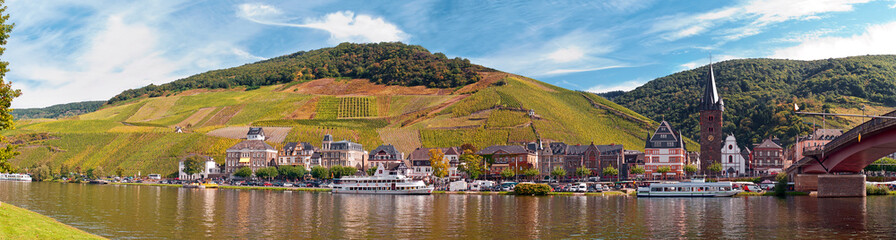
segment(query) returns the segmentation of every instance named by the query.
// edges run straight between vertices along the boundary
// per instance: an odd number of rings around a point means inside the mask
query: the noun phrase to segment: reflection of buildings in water
[[[515,197],[517,204],[517,212],[515,221],[517,221],[519,225],[523,226],[523,229],[528,235],[524,237],[532,238],[537,238],[539,223],[538,225],[539,203],[540,197]],[[587,218],[589,214],[588,209],[583,207],[583,214],[581,214],[583,218]],[[583,202],[587,202],[587,200]]]
[[[217,191],[214,189],[204,189],[201,193],[203,200],[202,222],[206,229],[213,229],[216,225],[215,217],[216,195]]]
[[[382,199],[376,199],[379,197],[386,197],[388,196],[366,195],[342,195],[334,194],[336,203],[333,209],[333,216],[341,216],[340,218],[334,219],[336,224],[340,224],[337,227],[344,230],[345,235],[338,237],[341,238],[354,239],[363,238],[369,229],[371,219],[385,214],[377,213],[376,209],[388,208],[388,205],[384,205]],[[377,206],[373,209],[371,206]]]

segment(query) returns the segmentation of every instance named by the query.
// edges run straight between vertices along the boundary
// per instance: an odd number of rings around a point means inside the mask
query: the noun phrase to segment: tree
[[[59,172],[60,178],[67,177],[70,175],[70,170],[68,166],[69,165],[63,164],[60,167]]]
[[[115,171],[116,172],[116,176],[121,177],[123,176],[123,169],[121,167],[117,167]]]
[[[646,171],[643,167],[637,166],[634,167],[630,169],[630,173],[636,175],[644,174]]]
[[[375,167],[368,168],[366,171],[366,172],[368,176],[372,176],[375,175],[376,172],[378,167],[374,166]]]
[[[322,166],[313,166],[311,169],[311,176],[317,179],[328,179],[330,176],[329,171],[330,170]]]
[[[104,170],[101,166],[97,166],[94,170],[94,174],[97,179],[101,179],[105,177],[106,175],[105,171]]]
[[[193,175],[199,173],[203,172],[206,159],[203,157],[198,155],[194,155],[184,159],[184,167],[183,172],[189,176],[190,180],[193,180]]]
[[[661,173],[662,178],[665,179],[666,173],[670,171],[671,171],[670,167],[664,166],[663,167],[659,167],[657,170],[657,172]]]
[[[341,176],[351,176],[358,172],[357,168],[349,166],[346,166],[342,168],[342,171]]]
[[[577,176],[582,177],[588,176],[592,174],[592,171],[589,169],[583,166],[576,169],[576,174]]]
[[[618,176],[619,172],[617,169],[612,166],[608,166],[602,170],[602,175],[605,176]]]
[[[36,180],[39,181],[44,181],[51,180],[53,179],[52,172],[48,166],[46,165],[40,165],[40,166],[34,169],[34,173],[32,177]]]
[[[335,166],[330,167],[329,172],[331,177],[334,178],[341,178],[343,174],[343,166],[339,165],[335,165]]]
[[[265,178],[269,180],[278,176],[279,174],[278,170],[274,167],[267,167],[256,170],[256,176],[260,178]]]
[[[95,179],[96,177],[95,173],[95,169],[93,168],[91,168],[86,171],[86,175],[87,179]]]
[[[684,167],[684,171],[688,174],[691,175],[696,172],[698,171],[697,167],[698,166],[689,164]]]
[[[448,169],[449,165],[447,159],[445,159],[444,154],[441,149],[430,149],[430,161],[432,169],[432,175],[438,178],[445,178],[448,174]]]
[[[537,169],[531,168],[529,168],[523,171],[524,176],[525,175],[531,179],[535,180],[534,179],[534,177],[540,174],[540,173]]]
[[[486,168],[482,156],[476,154],[470,149],[466,149],[460,157],[461,166],[459,166],[459,170],[466,173],[473,179],[478,179],[478,177],[486,172]]]
[[[557,166],[551,171],[551,175],[558,179],[564,177],[567,173],[565,169],[559,166]]]
[[[247,178],[253,175],[252,170],[252,169],[248,167],[241,167],[234,172],[234,176],[240,177],[243,178]]]
[[[515,176],[515,175],[514,171],[509,168],[506,168],[500,172],[501,176],[505,178],[505,179],[510,178]]]
[[[720,163],[716,162],[716,163],[711,164],[708,168],[711,174],[716,175],[720,174],[722,170],[722,167]]]
[[[777,182],[775,185],[774,190],[774,194],[777,196],[782,197],[786,195],[786,193],[788,185],[788,177],[786,173],[781,172],[776,175],[776,178]]]
[[[461,145],[461,148],[465,154],[468,150],[472,153],[474,153],[478,151],[478,148],[476,147],[472,144],[468,143],[465,143]]]
[[[10,82],[5,81],[3,78],[8,71],[8,62],[0,61],[0,131],[14,129],[14,121],[10,107],[13,99],[21,95],[21,90],[13,89]],[[0,148],[0,173],[5,172],[15,172],[18,170],[8,161],[19,154],[16,150],[17,145],[5,143],[5,147]],[[5,45],[12,29],[14,25],[6,23],[10,15],[5,14],[6,6],[0,9],[0,46]],[[0,134],[0,143],[5,142],[5,137]],[[2,55],[4,48],[0,47],[0,55]]]
[[[295,180],[300,178],[304,176],[306,171],[304,167],[300,166],[291,166],[287,165],[285,166],[281,166],[278,170],[279,174],[285,178],[291,180]]]

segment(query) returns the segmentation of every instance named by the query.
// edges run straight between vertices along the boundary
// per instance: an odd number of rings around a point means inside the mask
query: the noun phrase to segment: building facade
[[[443,155],[443,159],[448,162],[448,173],[447,177],[450,179],[460,179],[460,174],[458,170],[458,166],[460,162],[459,158],[462,153],[461,147],[450,147],[448,148],[417,148],[409,154],[406,164],[409,165],[410,173],[409,177],[416,179],[427,179],[432,176],[433,172],[430,159],[431,158],[430,153],[431,150],[439,150]]]
[[[530,168],[539,169],[538,161],[535,152],[529,151],[524,147],[520,145],[497,145],[495,146],[490,146],[482,149],[475,154],[477,154],[493,160],[493,164],[489,168],[489,174],[495,176],[500,175],[500,173],[506,169],[510,169],[517,175],[523,174],[523,171]]]
[[[258,140],[262,141],[266,140],[266,137],[264,133],[263,128],[259,127],[250,127],[249,131],[247,133],[247,140]]]
[[[328,134],[323,137],[322,146],[319,152],[321,157],[320,162],[321,166],[329,168],[338,165],[352,167],[361,170],[365,169],[367,157],[368,157],[361,144],[345,140],[333,142],[333,136]]]
[[[284,146],[278,153],[276,165],[281,166],[287,165],[294,166],[301,166],[310,169],[311,165],[311,157],[317,149],[309,143],[305,142],[300,143],[294,142],[287,142]]]
[[[275,148],[260,140],[246,140],[231,147],[226,150],[225,167],[225,173],[232,175],[237,169],[244,167],[249,167],[253,173],[258,169],[267,167],[269,163],[276,160],[278,152]]]
[[[706,81],[703,95],[699,107],[700,114],[699,118],[700,130],[700,137],[699,141],[701,146],[700,155],[701,169],[704,174],[708,174],[708,166],[721,162],[722,138],[722,129],[724,105],[724,101],[720,96],[715,82],[712,64],[710,64],[709,75]]]
[[[771,139],[766,139],[760,144],[753,148],[754,169],[761,174],[770,174],[778,172],[782,172],[786,164],[782,147]]]
[[[662,121],[652,136],[648,136],[646,143],[644,155],[646,179],[681,179],[684,175],[684,168],[687,157],[686,146],[680,133],[674,130],[668,122]],[[662,168],[668,168],[669,171],[664,174],[659,171]]]
[[[403,162],[404,158],[404,154],[396,149],[393,145],[389,144],[390,145],[382,145],[369,152],[368,157],[368,167],[375,167],[382,163],[384,164],[393,163],[399,163]]]
[[[811,134],[806,136],[800,137],[796,148],[794,149],[795,153],[793,156],[792,161],[797,161],[802,158],[805,151],[820,150],[824,150],[824,145],[843,134],[843,130],[839,129],[817,129]]]
[[[201,172],[190,175],[184,172],[185,167],[184,162],[186,158],[181,159],[179,162],[179,170],[178,179],[183,180],[193,180],[209,178],[211,176],[218,175],[222,172],[212,157],[202,156],[205,160],[203,164],[203,168]]]
[[[728,135],[725,140],[724,144],[721,151],[722,156],[722,160],[721,164],[722,168],[722,175],[730,177],[734,177],[739,176],[746,173],[746,161],[743,156],[741,148],[737,144],[735,136],[731,135]]]

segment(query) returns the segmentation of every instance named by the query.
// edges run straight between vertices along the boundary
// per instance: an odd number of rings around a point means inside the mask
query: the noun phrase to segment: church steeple
[[[712,63],[710,63],[710,76],[707,80],[705,84],[705,90],[699,106],[699,110],[702,111],[713,110],[724,111],[724,103],[721,97],[719,96],[715,81]]]

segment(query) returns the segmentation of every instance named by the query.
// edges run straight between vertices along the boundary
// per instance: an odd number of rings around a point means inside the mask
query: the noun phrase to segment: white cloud
[[[648,33],[658,33],[661,38],[669,41],[673,41],[711,31],[716,26],[730,22],[742,25],[731,30],[722,32],[722,39],[727,40],[735,40],[761,33],[762,29],[770,24],[793,20],[814,20],[823,18],[824,13],[853,11],[856,4],[866,3],[872,0],[797,0],[791,1],[769,0],[752,0],[736,6],[719,9],[714,11],[687,16],[669,16],[660,18],[650,29]]]
[[[135,2],[127,4],[111,4],[107,2],[66,2],[10,1],[8,7],[11,12],[28,14],[11,14],[10,20],[17,23],[10,38],[4,58],[10,62],[12,71],[7,74],[6,80],[12,82],[14,87],[22,90],[23,95],[13,101],[13,108],[40,107],[68,102],[92,100],[106,100],[126,89],[141,87],[151,83],[160,84],[203,71],[232,66],[260,59],[236,44],[250,35],[252,31],[222,31],[216,28],[198,28],[194,25],[182,23],[183,19],[167,16],[183,8],[178,2]],[[67,16],[79,13],[79,18],[66,19],[57,16]],[[66,24],[59,24],[60,19],[65,19]]]
[[[641,79],[636,80],[628,81],[620,83],[613,85],[599,85],[592,87],[587,90],[588,92],[601,93],[616,91],[630,91],[646,83],[648,81]]]
[[[582,59],[585,55],[582,49],[576,46],[572,46],[570,47],[562,48],[550,53],[547,57],[555,62],[563,63],[575,61]]]
[[[238,7],[238,16],[257,23],[269,25],[293,27],[317,29],[326,31],[330,33],[330,43],[351,42],[381,42],[404,41],[410,36],[393,24],[381,18],[362,14],[356,14],[351,11],[341,11],[328,14],[320,18],[312,19],[306,19],[304,23],[299,24],[289,23],[283,20],[282,12],[274,7],[268,5],[258,4],[243,4]]]
[[[810,60],[872,54],[896,54],[896,34],[896,21],[884,24],[867,26],[863,33],[846,37],[828,37],[808,39],[795,46],[775,50],[770,57],[775,58],[780,58],[806,60]]]
[[[516,45],[508,46],[486,56],[469,58],[474,62],[506,71],[533,77],[592,71],[626,66],[618,61],[601,57],[615,50],[616,46],[603,39],[609,38],[601,33],[574,31],[567,34],[542,42],[527,42]]]

